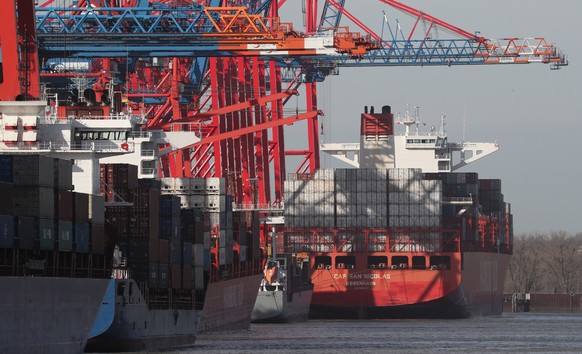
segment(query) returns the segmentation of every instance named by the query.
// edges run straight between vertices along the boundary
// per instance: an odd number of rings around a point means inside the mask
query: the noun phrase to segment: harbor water
[[[457,320],[311,320],[305,323],[287,324],[252,324],[250,330],[242,332],[217,334],[199,336],[195,347],[169,352],[182,354],[205,353],[350,353],[498,353],[582,353],[582,314],[509,313],[501,316],[477,317],[469,319]]]

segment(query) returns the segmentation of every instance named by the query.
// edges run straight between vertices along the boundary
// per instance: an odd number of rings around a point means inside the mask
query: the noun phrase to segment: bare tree
[[[580,269],[582,262],[580,255],[580,251],[581,247],[580,238],[571,236],[564,232],[556,232],[552,233],[548,241],[546,264],[550,276],[548,280],[552,287],[553,293],[561,293],[572,294],[576,291],[581,274]]]
[[[511,292],[516,293],[528,293],[538,288],[540,284],[540,276],[543,264],[542,252],[544,248],[545,239],[545,235],[539,234],[535,235],[524,234],[518,235],[514,238],[513,251],[509,266],[509,279]]]

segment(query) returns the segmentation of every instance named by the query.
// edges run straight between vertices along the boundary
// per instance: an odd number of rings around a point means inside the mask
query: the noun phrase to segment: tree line
[[[505,283],[505,293],[575,294],[582,293],[582,232],[574,235],[562,231],[548,234],[522,234],[514,236],[513,249],[513,254],[510,261]]]

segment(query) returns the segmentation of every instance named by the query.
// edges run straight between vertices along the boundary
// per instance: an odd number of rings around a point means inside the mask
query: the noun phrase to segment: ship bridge
[[[441,116],[441,126],[437,131],[433,125],[428,132],[421,132],[419,126],[424,125],[418,116],[418,106],[416,112],[413,116],[409,111],[403,119],[399,119],[396,124],[405,126],[405,132],[400,134],[393,133],[393,116],[388,109],[379,114],[365,112],[362,116],[362,130],[360,143],[342,143],[320,144],[320,150],[356,168],[421,168],[423,172],[454,172],[460,168],[498,151],[499,147],[498,143],[477,142],[466,142],[450,143],[444,128],[444,115]]]

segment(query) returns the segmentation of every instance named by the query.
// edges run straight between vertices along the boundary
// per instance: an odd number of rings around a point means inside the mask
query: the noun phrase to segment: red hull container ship
[[[285,184],[285,246],[289,252],[309,252],[314,288],[309,318],[464,318],[476,315],[496,315],[502,312],[504,280],[512,249],[512,217],[509,204],[504,202],[500,180],[478,178],[478,174],[452,171],[498,150],[497,143],[449,143],[444,129],[444,116],[438,131],[433,127],[427,134],[417,130],[421,122],[417,114],[401,117],[397,123],[405,125],[406,133],[399,135],[394,134],[394,120],[389,106],[384,106],[379,114],[365,112],[362,116],[361,144],[333,144],[321,146],[323,150],[339,155],[358,169],[322,169],[313,174],[291,174]],[[459,163],[452,160],[459,153]]]

